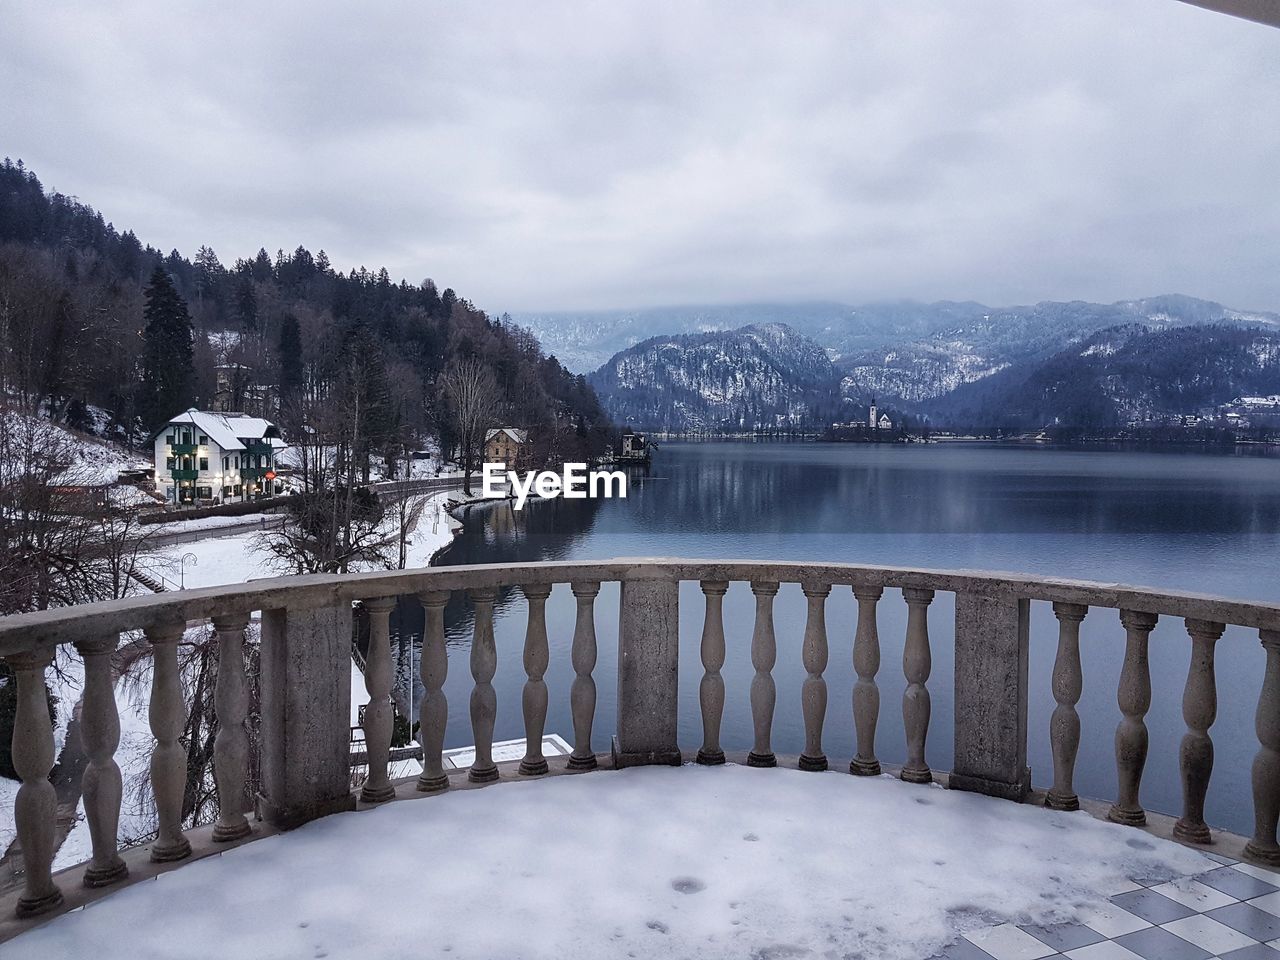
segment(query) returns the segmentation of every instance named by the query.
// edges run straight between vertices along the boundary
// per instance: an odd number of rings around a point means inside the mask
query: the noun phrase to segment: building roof
[[[490,430],[486,435],[486,443],[490,442],[500,435],[505,433],[513,442],[519,445],[524,444],[528,442],[528,433],[526,430],[510,427],[500,427]]]
[[[278,429],[274,423],[265,419],[241,414],[197,410],[192,408],[173,418],[157,434],[175,425],[191,424],[224,450],[245,450],[245,442],[266,440],[276,447],[287,446],[280,438]]]

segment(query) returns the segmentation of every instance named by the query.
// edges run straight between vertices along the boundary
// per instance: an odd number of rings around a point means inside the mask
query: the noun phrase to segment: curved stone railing
[[[176,648],[187,626],[212,622],[223,654],[215,688],[218,822],[197,840],[217,847],[357,806],[349,787],[349,661],[354,611],[369,619],[365,728],[368,773],[358,800],[375,805],[396,796],[388,771],[393,719],[389,619],[397,597],[416,594],[426,611],[420,673],[425,692],[419,715],[424,768],[415,788],[428,794],[450,786],[441,758],[447,718],[444,608],[451,595],[465,591],[474,607],[470,715],[476,755],[466,779],[479,784],[499,778],[491,751],[496,710],[493,614],[498,589],[519,586],[528,603],[522,707],[528,747],[518,772],[532,778],[549,772],[540,748],[548,703],[545,604],[554,584],[569,584],[576,602],[570,698],[574,743],[567,770],[592,770],[599,764],[591,735],[596,711],[595,600],[602,582],[621,582],[614,766],[677,762],[678,598],[681,581],[697,581],[705,597],[699,694],[703,731],[697,762],[723,763],[720,728],[725,701],[723,599],[730,581],[748,581],[755,600],[750,700],[755,742],[745,762],[758,768],[778,765],[771,741],[775,703],[773,602],[781,582],[801,584],[807,609],[802,648],[803,770],[828,769],[822,738],[828,696],[826,602],[834,587],[851,587],[857,603],[852,696],[856,745],[849,772],[877,776],[876,729],[881,716],[877,609],[886,589],[900,590],[907,605],[902,713],[907,749],[899,777],[918,784],[935,779],[925,759],[931,710],[929,609],[937,590],[955,594],[955,755],[947,786],[1023,801],[1030,793],[1027,747],[1029,603],[1050,602],[1059,625],[1051,688],[1057,703],[1049,728],[1054,770],[1045,805],[1068,810],[1080,807],[1072,780],[1080,736],[1080,625],[1092,607],[1119,609],[1126,644],[1117,698],[1123,717],[1115,735],[1117,797],[1107,816],[1124,825],[1146,822],[1138,793],[1147,755],[1146,713],[1152,700],[1147,638],[1161,615],[1184,619],[1192,650],[1182,707],[1187,728],[1179,754],[1184,806],[1172,834],[1186,843],[1208,843],[1204,801],[1213,766],[1212,726],[1216,717],[1215,644],[1229,624],[1258,629],[1265,653],[1251,789],[1256,829],[1243,854],[1261,864],[1280,866],[1280,606],[1190,594],[1007,574],[825,564],[627,559],[607,562],[445,567],[386,573],[295,577],[150,596],[0,618],[0,654],[16,673],[18,704],[12,755],[21,779],[14,813],[26,876],[11,919],[0,918],[0,941],[87,893],[65,891],[67,871],[54,878],[55,798],[48,776],[54,761],[54,738],[44,698],[43,680],[59,644],[72,644],[86,665],[80,725],[88,765],[82,786],[93,856],[80,873],[82,886],[94,889],[122,882],[130,871],[116,844],[122,779],[114,758],[120,734],[110,660],[123,632],[141,630],[152,647],[154,667],[149,717],[155,743],[149,768],[160,828],[148,852],[152,864],[174,863],[192,856],[192,832],[181,829],[186,752],[179,741],[187,721]],[[255,805],[262,820],[251,823],[245,812],[247,679],[239,652],[252,613],[261,612],[261,790]]]

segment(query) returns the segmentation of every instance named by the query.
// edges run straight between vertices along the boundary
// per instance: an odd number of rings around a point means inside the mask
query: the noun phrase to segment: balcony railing
[[[1054,780],[1043,801],[1056,810],[1079,808],[1073,777],[1080,738],[1080,625],[1092,608],[1117,608],[1125,646],[1116,699],[1123,716],[1114,737],[1118,792],[1108,817],[1135,826],[1147,820],[1139,794],[1147,753],[1146,713],[1152,700],[1147,639],[1160,616],[1183,619],[1192,653],[1182,703],[1187,730],[1179,751],[1183,809],[1171,833],[1184,843],[1203,844],[1212,840],[1203,807],[1214,764],[1211,729],[1216,716],[1215,645],[1228,624],[1259,630],[1261,689],[1254,731],[1228,730],[1222,736],[1258,738],[1250,798],[1256,825],[1252,838],[1231,850],[1264,865],[1280,866],[1280,606],[1104,584],[1013,575],[826,564],[617,559],[608,562],[450,567],[339,576],[304,576],[142,597],[0,618],[0,654],[16,672],[18,705],[13,744],[14,765],[23,781],[14,809],[25,868],[25,889],[8,897],[0,940],[17,934],[41,917],[82,904],[134,873],[140,874],[358,805],[350,789],[349,661],[354,612],[368,618],[367,704],[364,713],[368,774],[357,799],[375,805],[397,796],[388,772],[393,719],[389,618],[398,597],[416,595],[425,609],[419,722],[424,764],[415,791],[434,793],[450,786],[442,759],[447,720],[444,609],[452,594],[465,593],[473,606],[470,718],[476,757],[466,777],[478,784],[499,779],[492,752],[496,708],[494,606],[499,588],[518,586],[527,600],[522,710],[528,748],[518,771],[533,778],[550,772],[541,748],[548,703],[546,602],[555,584],[568,584],[576,600],[570,699],[574,745],[567,769],[680,762],[684,755],[677,740],[679,583],[698,581],[704,597],[699,696],[702,724],[698,763],[724,763],[719,731],[725,703],[723,601],[731,581],[749,582],[755,608],[749,697],[755,740],[746,763],[765,768],[780,764],[772,743],[777,652],[772,607],[781,582],[801,584],[807,608],[802,647],[803,770],[826,770],[831,762],[822,745],[828,697],[826,601],[835,588],[851,588],[857,604],[852,695],[856,750],[847,769],[864,777],[882,772],[875,736],[880,719],[878,609],[887,589],[900,591],[907,608],[903,669],[907,683],[901,706],[907,746],[899,777],[915,784],[936,779],[926,760],[931,708],[929,611],[937,591],[954,593],[954,762],[947,786],[1022,801],[1031,794],[1027,755],[1029,604],[1049,603],[1057,619],[1057,655],[1050,682],[1057,705],[1050,726]],[[149,767],[160,829],[146,863],[132,850],[123,858],[116,839],[122,792],[115,754],[120,734],[110,658],[123,631],[142,630],[154,653],[149,717],[155,744]],[[89,764],[82,794],[93,843],[90,862],[54,877],[55,795],[48,777],[54,761],[54,738],[44,695],[44,676],[59,645],[71,644],[85,661],[81,729]],[[179,741],[187,719],[176,652],[187,626],[212,620],[221,653],[215,696],[219,724],[214,757],[220,816],[213,828],[181,829],[186,754]],[[621,582],[616,730],[611,757],[596,755],[596,596],[608,581]],[[243,810],[248,758],[243,635],[253,611],[262,611],[259,823]]]
[[[199,446],[194,443],[174,443],[170,448],[173,455],[194,455],[198,452]]]
[[[196,469],[173,468],[170,472],[173,479],[177,481],[193,481],[198,479],[200,472]]]

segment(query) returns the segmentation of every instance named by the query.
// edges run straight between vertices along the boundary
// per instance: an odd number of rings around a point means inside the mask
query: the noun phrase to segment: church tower
[[[877,403],[876,398],[873,394],[870,405],[869,411],[868,424],[870,428],[874,430],[877,429],[878,420],[877,413]]]

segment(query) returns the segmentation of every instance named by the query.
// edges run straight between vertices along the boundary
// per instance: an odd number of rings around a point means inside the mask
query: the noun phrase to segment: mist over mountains
[[[615,420],[664,429],[740,429],[754,426],[838,421],[873,397],[897,411],[925,416],[937,424],[1007,423],[1024,429],[1057,423],[1107,427],[1142,414],[1189,414],[1246,393],[1280,393],[1276,346],[1280,341],[1280,314],[1241,310],[1180,294],[1105,304],[1078,301],[995,308],[974,302],[892,303],[851,307],[828,303],[668,309],[517,317],[571,368],[582,369],[608,349],[617,348],[591,375],[591,381]]]

